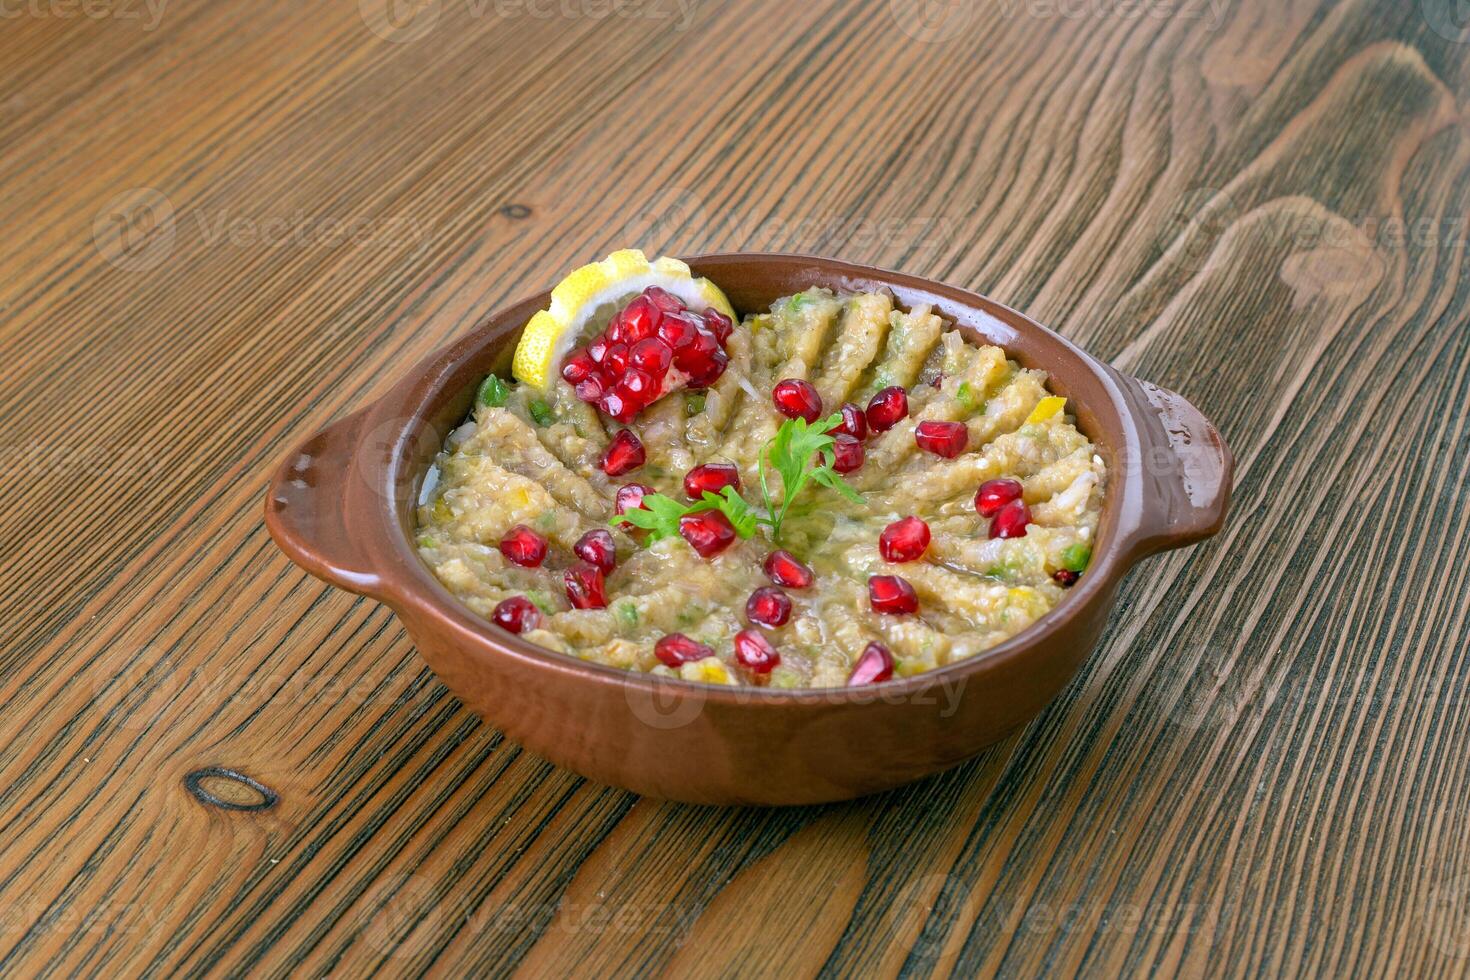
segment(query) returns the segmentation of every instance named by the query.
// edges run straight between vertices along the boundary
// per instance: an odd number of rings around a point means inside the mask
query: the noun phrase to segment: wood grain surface
[[[181,0],[15,0],[0,5],[0,407],[4,421],[0,508],[0,972],[12,976],[219,974],[565,975],[1164,974],[1464,975],[1470,968],[1469,414],[1470,38],[1456,0],[768,0],[460,0],[207,3]],[[1089,665],[1036,723],[967,766],[900,791],[838,807],[760,811],[664,805],[593,785],[524,753],[467,712],[428,672],[387,610],[313,581],[276,551],[260,523],[265,475],[291,444],[384,389],[403,369],[498,307],[621,245],[677,254],[734,249],[811,250],[973,287],[1032,314],[1123,369],[1180,391],[1220,424],[1240,460],[1234,515],[1217,541],[1139,567]]]

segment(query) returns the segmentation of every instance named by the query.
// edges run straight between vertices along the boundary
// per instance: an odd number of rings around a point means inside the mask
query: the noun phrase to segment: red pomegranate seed
[[[589,357],[596,365],[602,365],[605,360],[607,351],[612,342],[601,336],[592,341],[586,349]]]
[[[1023,490],[1021,483],[1012,479],[992,479],[981,484],[974,499],[974,505],[978,514],[983,517],[992,517],[1006,504],[1021,497]]]
[[[684,490],[689,499],[697,501],[702,499],[704,492],[720,493],[724,487],[729,486],[739,491],[741,484],[738,468],[734,464],[726,463],[710,463],[696,466],[687,473],[683,482]]]
[[[942,388],[944,377],[943,373],[938,373],[928,381],[930,386],[936,389]]]
[[[771,586],[756,588],[747,601],[745,610],[748,620],[754,624],[769,627],[778,627],[783,625],[789,620],[792,610],[792,603],[790,598],[778,588]]]
[[[875,612],[887,614],[908,614],[916,612],[918,607],[917,596],[912,586],[904,579],[898,576],[878,575],[869,577],[868,586],[870,604]]]
[[[721,511],[705,511],[684,516],[679,519],[679,533],[702,558],[711,558],[723,551],[736,539],[736,533],[728,518]]]
[[[1080,579],[1080,573],[1067,569],[1059,569],[1052,573],[1052,577],[1062,588],[1070,588]]]
[[[646,406],[656,399],[660,389],[660,383],[649,373],[636,368],[629,368],[615,384],[614,390],[628,402],[641,408]]]
[[[842,418],[842,422],[834,432],[839,433],[844,433],[858,440],[865,440],[868,434],[868,427],[866,417],[862,409],[855,404],[850,402],[842,405],[840,411]]]
[[[569,383],[575,385],[592,376],[597,369],[597,365],[586,350],[580,348],[573,351],[565,360],[562,370],[562,377]]]
[[[690,388],[704,388],[710,386],[722,376],[728,364],[728,355],[722,350],[717,350],[710,355],[708,361],[691,372],[689,384]]]
[[[499,603],[492,612],[491,619],[495,624],[512,633],[520,634],[526,630],[539,628],[541,621],[540,611],[530,600],[523,596],[512,596]]]
[[[779,586],[799,589],[809,587],[814,579],[814,571],[786,550],[777,550],[768,555],[763,564],[764,573]]]
[[[499,549],[507,560],[519,566],[532,568],[539,567],[546,557],[548,544],[546,539],[525,525],[516,525],[509,530],[499,543]]]
[[[604,608],[608,605],[604,574],[601,569],[587,563],[581,563],[563,572],[567,598],[574,609],[597,609]]]
[[[689,317],[681,314],[665,315],[658,324],[657,337],[676,352],[683,349],[693,343],[699,331],[699,325]]]
[[[833,454],[833,468],[836,472],[844,474],[857,470],[863,465],[865,458],[865,450],[861,441],[845,433],[840,433],[835,438],[832,450]]]
[[[610,321],[603,332],[602,336],[611,343],[625,342],[624,332],[624,321],[622,313],[617,313]]]
[[[890,429],[908,415],[908,403],[905,390],[898,386],[891,386],[876,393],[869,401],[865,414],[867,423],[873,431],[880,432]]]
[[[650,285],[642,294],[662,313],[682,312],[685,308],[683,303],[679,299],[660,287]]]
[[[870,642],[865,648],[855,665],[848,681],[848,686],[860,686],[889,680],[893,676],[894,660],[890,651],[880,643]]]
[[[630,510],[643,508],[642,497],[656,492],[651,486],[634,483],[630,483],[623,486],[617,491],[615,499],[615,512],[620,515]]]
[[[715,308],[711,307],[704,311],[703,316],[708,329],[714,334],[721,344],[725,343],[733,329],[733,321]]]
[[[767,674],[780,663],[780,655],[766,638],[754,630],[746,629],[736,634],[734,638],[735,659],[742,666],[756,674]]]
[[[673,353],[670,347],[659,339],[651,337],[637,341],[631,348],[629,358],[633,366],[657,378],[663,376],[672,361]]]
[[[717,353],[721,353],[719,342],[713,334],[701,328],[696,330],[694,338],[682,347],[676,346],[673,360],[674,366],[687,373],[694,374],[707,369]]]
[[[619,314],[617,320],[621,321],[621,339],[632,344],[655,335],[662,314],[646,296],[638,296]]]
[[[822,401],[815,387],[806,381],[798,379],[783,379],[775,385],[772,394],[773,403],[779,413],[789,418],[804,418],[808,424],[815,423],[822,415]]]
[[[654,651],[657,658],[665,665],[676,668],[685,663],[693,662],[716,655],[714,650],[707,646],[696,641],[681,633],[672,633],[664,636],[655,643]]]
[[[604,393],[598,401],[598,407],[603,413],[624,424],[631,422],[638,410],[638,405],[628,400],[616,391],[609,391]]]
[[[626,343],[614,342],[607,346],[602,363],[603,370],[617,376],[627,370],[629,363],[629,348]]]
[[[930,529],[924,521],[914,516],[909,516],[888,525],[881,534],[879,540],[879,549],[882,556],[887,562],[898,563],[910,562],[917,559],[923,555],[931,540]]]
[[[608,476],[615,477],[629,472],[643,465],[646,460],[646,452],[640,440],[629,429],[621,429],[614,437],[600,460],[600,467]]]
[[[606,573],[611,572],[616,564],[616,556],[614,540],[610,532],[606,529],[598,528],[587,532],[574,544],[573,551],[580,558]]]
[[[968,430],[963,422],[926,420],[918,423],[915,430],[915,439],[919,448],[948,459],[952,459],[963,453],[968,443]]]
[[[1031,513],[1024,501],[1016,499],[1002,506],[992,519],[989,534],[990,539],[1024,537],[1027,533],[1026,528],[1031,520]]]

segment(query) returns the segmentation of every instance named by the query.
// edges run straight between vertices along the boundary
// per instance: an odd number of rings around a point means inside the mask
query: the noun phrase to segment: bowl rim
[[[396,422],[399,428],[377,455],[353,451],[353,463],[366,479],[349,480],[343,502],[349,513],[373,513],[377,519],[351,529],[367,533],[363,544],[382,585],[371,592],[407,620],[410,630],[425,618],[436,619],[478,662],[488,655],[511,656],[527,667],[623,689],[646,688],[663,696],[684,692],[715,702],[767,708],[859,704],[904,698],[993,671],[1021,666],[1027,657],[1078,618],[1111,601],[1119,580],[1138,559],[1140,479],[1136,465],[1144,439],[1123,389],[1123,375],[1030,317],[974,291],[901,272],[800,253],[724,252],[687,257],[691,269],[718,282],[719,269],[754,263],[784,264],[822,271],[830,288],[849,282],[888,286],[897,293],[920,293],[946,302],[935,307],[951,325],[985,336],[1017,360],[1015,351],[981,329],[981,324],[1013,335],[1029,332],[1061,350],[1073,363],[1062,367],[1063,375],[1085,370],[1107,394],[1107,404],[1076,402],[1080,429],[1084,413],[1093,419],[1083,431],[1109,465],[1108,488],[1088,571],[1055,607],[1013,636],[970,657],[913,675],[864,686],[784,689],[690,681],[594,663],[541,646],[497,628],[448,591],[419,556],[399,512],[406,496],[415,501],[427,470],[406,474],[409,444],[425,431],[432,407],[453,396],[447,383],[471,361],[488,364],[499,356],[531,311],[544,307],[551,291],[497,307],[470,331],[422,359],[385,394],[360,411],[360,430],[379,431]],[[1105,407],[1117,421],[1117,438],[1111,440],[1099,414]],[[366,493],[377,497],[376,506],[353,507]],[[1053,365],[1029,364],[1047,370],[1049,388],[1056,382]],[[964,308],[964,316],[945,306]]]

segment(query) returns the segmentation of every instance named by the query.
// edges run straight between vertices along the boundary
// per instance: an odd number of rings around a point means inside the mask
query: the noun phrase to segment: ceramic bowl
[[[1108,465],[1109,486],[1088,572],[1056,608],[1021,634],[972,658],[917,676],[864,688],[798,691],[719,687],[625,672],[540,648],[495,627],[459,603],[433,576],[413,549],[414,508],[423,480],[446,434],[467,417],[478,382],[491,370],[504,370],[523,324],[549,301],[545,292],[494,313],[472,332],[413,367],[386,395],[310,437],[284,459],[271,480],[265,518],[271,534],[292,561],[329,583],[389,605],[436,674],[464,703],[531,751],[593,780],[659,798],[717,804],[803,804],[844,799],[893,787],[961,763],[1032,719],[1065,685],[1100,638],[1122,577],[1140,558],[1214,535],[1224,522],[1231,487],[1232,457],[1215,428],[1181,396],[1114,370],[1027,317],[967,290],[907,275],[823,258],[775,254],[717,254],[689,260],[694,273],[718,283],[741,314],[766,309],[775,299],[818,285],[841,291],[889,290],[904,308],[928,303],[973,338],[998,345],[1024,366],[1045,370]]]

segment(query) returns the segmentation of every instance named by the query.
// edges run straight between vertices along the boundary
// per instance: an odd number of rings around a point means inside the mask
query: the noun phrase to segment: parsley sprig
[[[835,436],[829,434],[842,424],[840,412],[810,425],[803,419],[784,420],[776,434],[762,449],[759,459],[759,474],[764,513],[757,511],[731,487],[725,486],[718,495],[707,490],[699,502],[685,504],[666,495],[656,493],[644,495],[641,507],[630,510],[609,520],[611,526],[628,525],[649,531],[650,542],[677,535],[681,517],[709,510],[719,510],[727,517],[738,535],[745,539],[752,537],[758,525],[768,527],[774,541],[780,543],[782,526],[796,499],[807,485],[814,483],[831,489],[853,502],[861,504],[864,499],[833,469]],[[779,502],[772,494],[772,481],[767,469],[772,469],[782,477]]]

